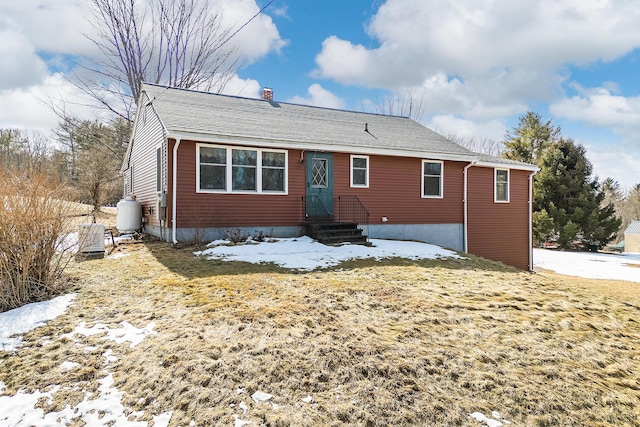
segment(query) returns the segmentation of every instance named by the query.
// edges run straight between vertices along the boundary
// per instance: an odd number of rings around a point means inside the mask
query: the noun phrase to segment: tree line
[[[28,132],[18,129],[0,129],[0,163],[5,169],[26,173],[45,173],[53,180],[59,181],[70,189],[75,200],[92,206],[94,211],[105,205],[114,205],[122,196],[123,187],[120,171],[123,157],[128,145],[132,125],[128,120],[117,118],[105,123],[95,120],[83,120],[67,117],[59,123],[51,138],[35,132]]]

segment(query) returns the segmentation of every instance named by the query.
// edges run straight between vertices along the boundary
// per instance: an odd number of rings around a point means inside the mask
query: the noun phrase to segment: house
[[[625,246],[624,249],[625,252],[640,253],[640,221],[632,221],[629,225],[625,230],[624,235],[624,242]]]
[[[138,106],[131,140],[122,167],[126,194],[135,194],[143,207],[145,232],[176,243],[193,239],[216,239],[235,229],[250,235],[260,232],[275,237],[301,236],[311,225],[331,221],[356,222],[370,238],[406,239],[431,243],[495,260],[524,269],[532,269],[531,212],[533,165],[473,153],[406,117],[392,116],[298,105],[273,101],[273,91],[265,89],[260,100],[144,84]]]

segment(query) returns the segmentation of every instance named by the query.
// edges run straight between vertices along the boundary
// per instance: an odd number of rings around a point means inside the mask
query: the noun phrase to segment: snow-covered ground
[[[39,326],[44,325],[46,321],[54,319],[65,312],[67,308],[76,295],[74,294],[67,294],[48,301],[30,304],[22,307],[5,312],[0,314],[0,350],[9,351],[14,351],[22,342],[22,336],[19,335],[35,328]]]
[[[220,259],[232,261],[242,261],[254,263],[273,263],[285,268],[308,271],[337,265],[341,262],[351,259],[362,259],[369,258],[380,259],[398,257],[402,258],[415,259],[460,258],[455,252],[433,245],[415,242],[371,239],[372,246],[355,245],[327,246],[316,241],[306,236],[296,238],[282,239],[272,239],[268,242],[259,243],[250,241],[245,244],[229,246],[229,242],[225,240],[215,241],[209,244],[207,249],[196,254],[212,259]]]
[[[577,252],[543,249],[534,249],[533,257],[534,263],[534,268],[541,268],[554,271],[560,274],[595,279],[608,279],[640,282],[640,254],[636,253],[609,254],[599,253]]]

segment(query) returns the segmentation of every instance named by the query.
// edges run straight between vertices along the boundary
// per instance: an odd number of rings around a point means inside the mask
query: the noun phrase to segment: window
[[[495,183],[494,202],[509,202],[509,169],[495,169],[494,178]]]
[[[226,166],[227,150],[223,148],[208,147],[204,146],[199,146],[199,188],[201,190],[226,190]]]
[[[262,151],[262,188],[263,192],[283,192],[285,187],[286,157],[285,152],[272,152]]]
[[[256,191],[257,154],[257,151],[253,150],[246,150],[232,149],[232,191]]]
[[[323,158],[312,158],[311,177],[311,188],[328,188],[328,170],[327,159]]]
[[[156,151],[156,192],[159,192],[158,193],[162,191],[162,151],[161,147],[158,147]]]
[[[422,165],[422,173],[423,177],[422,184],[422,197],[427,198],[443,198],[443,162],[437,161],[423,160]]]
[[[203,144],[197,144],[197,192],[258,193],[270,193],[287,194],[287,152],[279,150],[263,150],[255,148],[226,147]]]
[[[359,187],[368,188],[369,184],[369,160],[368,156],[357,156],[351,155],[351,187]]]

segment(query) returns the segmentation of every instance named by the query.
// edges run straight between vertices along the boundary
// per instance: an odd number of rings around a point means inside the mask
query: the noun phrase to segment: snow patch
[[[216,241],[209,244],[207,250],[195,252],[196,255],[205,256],[210,260],[217,260],[240,261],[255,263],[273,263],[285,268],[307,271],[334,266],[346,260],[372,258],[378,260],[396,257],[414,259],[461,258],[455,252],[433,245],[417,242],[371,239],[372,246],[356,245],[328,246],[320,243],[306,236],[296,238],[280,239],[271,239],[267,242],[229,246],[229,241]]]
[[[126,415],[121,400],[124,394],[113,387],[114,381],[111,373],[104,378],[100,379],[97,397],[92,393],[87,393],[83,401],[74,408],[69,406],[58,412],[50,412],[46,414],[41,408],[33,408],[42,397],[51,402],[55,393],[59,387],[55,387],[52,391],[48,392],[37,391],[31,394],[20,391],[13,397],[4,396],[0,397],[0,407],[5,408],[0,418],[0,425],[21,425],[44,426],[77,424],[77,421],[82,421],[88,426],[101,426],[110,424],[120,427],[147,427],[149,423],[142,421],[131,421],[130,418],[140,418],[144,413]],[[167,427],[172,414],[168,412],[154,417],[154,427]]]
[[[22,342],[22,336],[11,337],[15,335],[24,333],[43,325],[48,321],[56,318],[64,313],[77,295],[73,293],[54,298],[54,299],[47,301],[29,304],[0,314],[0,350],[9,351],[15,351]]]
[[[13,396],[0,396],[0,425],[19,426],[17,425],[35,426],[74,425],[80,422],[90,427],[109,425],[120,427],[148,427],[147,421],[137,421],[145,415],[143,411],[131,412],[121,403],[124,393],[114,387],[114,382],[111,372],[98,381],[99,387],[96,393],[86,393],[84,399],[75,407],[68,406],[58,412],[44,413],[43,409],[35,407],[42,398],[52,403],[54,395],[60,390],[60,385],[54,385],[50,391],[29,393],[20,390]],[[5,335],[17,330],[23,332],[27,330],[25,325],[39,325],[42,321],[50,319],[53,314],[63,312],[75,295],[71,295],[65,299],[35,304],[37,309],[33,309],[33,304],[0,315],[0,321],[4,320],[2,331]],[[64,335],[75,341],[75,335],[89,336],[104,333],[105,337],[118,343],[129,342],[133,348],[149,335],[156,334],[153,323],[142,329],[136,328],[126,322],[121,322],[122,328],[110,329],[105,325],[99,324],[87,329],[83,323],[72,332]],[[153,427],[167,427],[173,412],[167,412],[153,417]],[[64,371],[75,368],[79,363],[64,361],[59,368]],[[103,353],[107,363],[117,360],[110,349]],[[0,382],[0,395],[6,386]],[[22,329],[15,327],[11,325],[22,325]],[[4,342],[6,337],[2,336]]]
[[[79,365],[78,363],[74,362],[64,361],[60,366],[60,370],[65,371],[71,370],[72,369]]]
[[[270,401],[273,397],[273,395],[259,391],[257,391],[252,394],[251,398],[257,403]]]
[[[534,249],[534,267],[541,268],[554,271],[560,274],[595,279],[607,279],[640,282],[640,254],[633,254],[629,253],[617,254],[592,253],[588,252],[576,252],[542,249]]]
[[[122,328],[118,329],[111,329],[105,324],[99,323],[88,329],[84,321],[71,332],[62,336],[74,340],[76,335],[87,337],[94,335],[106,333],[105,339],[108,339],[114,341],[119,344],[126,342],[130,342],[130,347],[133,348],[143,341],[148,335],[154,335],[158,333],[152,329],[156,326],[154,322],[149,323],[146,327],[141,329],[137,328],[125,321],[126,322],[121,322]]]
[[[469,417],[474,419],[485,424],[489,427],[501,427],[505,425],[512,424],[508,421],[504,420],[500,421],[501,417],[498,411],[492,411],[492,415],[495,419],[487,417],[483,413],[479,412],[475,412],[469,415]]]

